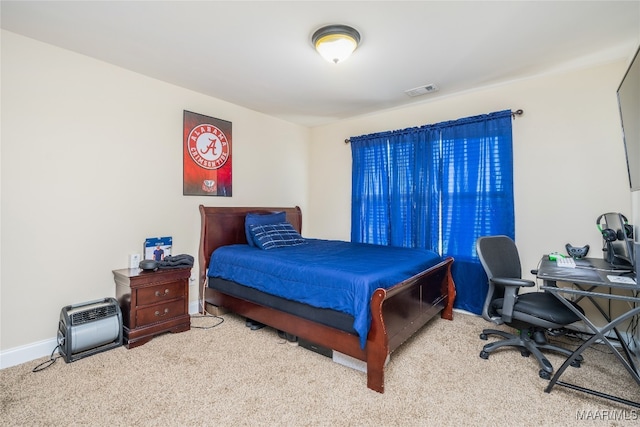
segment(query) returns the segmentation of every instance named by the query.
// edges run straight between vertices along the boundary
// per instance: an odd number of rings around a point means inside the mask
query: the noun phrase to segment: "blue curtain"
[[[504,234],[514,238],[513,174],[512,153],[511,111],[501,112],[430,125],[351,138],[352,154],[352,241],[385,245],[426,248],[454,258],[453,274],[457,289],[457,296],[454,306],[480,315],[487,288],[487,280],[476,253],[474,244],[479,236]]]

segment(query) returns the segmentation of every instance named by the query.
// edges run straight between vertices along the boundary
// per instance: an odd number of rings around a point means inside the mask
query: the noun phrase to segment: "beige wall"
[[[199,231],[198,205],[300,205],[304,213],[304,236],[349,240],[351,172],[350,146],[343,142],[349,136],[438,122],[510,108],[526,111],[513,122],[515,176],[516,234],[526,270],[535,267],[541,253],[563,249],[565,243],[592,244],[591,256],[600,256],[600,240],[594,222],[599,214],[606,211],[630,212],[631,200],[624,169],[624,158],[615,91],[626,65],[625,61],[522,81],[450,97],[425,98],[425,103],[311,129],[301,127],[4,31],[2,35],[1,185],[0,368],[25,355],[40,357],[52,351],[60,308],[66,305],[114,295],[112,269],[125,268],[128,254],[141,252],[144,237],[172,234],[176,253],[197,254]],[[233,198],[182,196],[182,113],[184,109],[233,122]],[[197,286],[192,286],[190,300],[197,301]],[[640,223],[637,212],[631,216]]]
[[[563,251],[566,243],[591,245],[590,256],[601,257],[601,239],[594,222],[600,213],[618,211],[631,215],[631,194],[628,186],[622,137],[615,92],[626,68],[626,61],[620,61],[591,68],[530,79],[440,99],[426,97],[424,103],[407,108],[384,112],[312,129],[309,205],[307,233],[320,237],[350,239],[351,147],[343,142],[345,138],[380,131],[406,128],[508,109],[524,109],[524,114],[513,121],[516,238],[526,272],[536,267],[541,255],[553,251]]]
[[[175,253],[197,254],[200,225],[198,205],[299,205],[306,210],[309,129],[286,122],[121,69],[99,61],[2,31],[1,250],[0,335],[3,367],[12,359],[9,350],[42,342],[49,355],[62,306],[116,295],[112,269],[127,268],[128,254],[141,252],[146,236],[173,235]],[[233,126],[233,198],[182,196],[182,131],[183,109],[230,121]],[[192,286],[190,300],[198,299],[197,286]]]

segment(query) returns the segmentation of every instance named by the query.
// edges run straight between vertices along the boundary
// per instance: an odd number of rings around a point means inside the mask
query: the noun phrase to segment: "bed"
[[[206,207],[200,204],[201,232],[199,248],[199,279],[204,302],[225,309],[313,343],[365,362],[367,373],[367,387],[380,393],[384,393],[384,366],[390,354],[439,313],[443,319],[452,320],[455,289],[451,274],[452,258],[438,259],[434,264],[412,276],[388,287],[373,289],[368,309],[370,314],[366,338],[354,328],[354,315],[324,307],[313,307],[303,302],[292,301],[231,280],[208,276],[212,254],[217,249],[226,250],[236,247],[247,246],[248,237],[245,228],[245,217],[249,214],[269,214],[283,211],[287,221],[300,234],[302,226],[302,214],[299,207],[274,208],[256,207]]]

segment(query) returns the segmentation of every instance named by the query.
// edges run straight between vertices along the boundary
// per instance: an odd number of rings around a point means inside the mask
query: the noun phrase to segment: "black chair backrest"
[[[522,279],[522,273],[520,260],[518,251],[514,241],[507,236],[500,235],[498,236],[490,236],[480,237],[477,241],[477,249],[478,255],[489,280],[493,277],[515,278]]]
[[[498,314],[494,312],[492,306],[492,301],[504,297],[504,288],[500,286],[495,286],[491,280],[493,277],[510,278],[522,278],[521,264],[518,251],[514,241],[510,237],[502,235],[480,237],[476,243],[476,248],[480,261],[489,280],[488,287],[488,291],[483,308],[482,316],[486,320],[500,323]]]

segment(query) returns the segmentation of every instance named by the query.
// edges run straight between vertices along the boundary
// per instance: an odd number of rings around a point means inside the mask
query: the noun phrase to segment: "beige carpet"
[[[453,426],[484,426],[639,425],[640,410],[559,387],[548,394],[542,391],[548,382],[538,377],[538,367],[533,357],[523,358],[516,349],[500,351],[485,361],[478,356],[483,343],[477,334],[489,324],[479,317],[456,313],[454,322],[437,318],[391,356],[386,372],[386,393],[380,394],[367,389],[365,373],[334,363],[328,358],[285,342],[270,328],[252,331],[245,327],[243,319],[228,314],[220,327],[159,336],[143,346],[130,350],[120,347],[67,364],[61,359],[47,369],[33,374],[32,369],[46,358],[0,371],[0,424],[5,425],[112,425],[135,426],[337,425],[404,426],[424,425]],[[640,401],[640,389],[607,351],[588,350],[582,368],[570,368],[562,379],[589,387],[600,385],[601,390],[633,400]],[[191,325],[206,326],[215,322],[213,318],[194,318]],[[551,357],[552,363],[559,368],[562,359]]]

